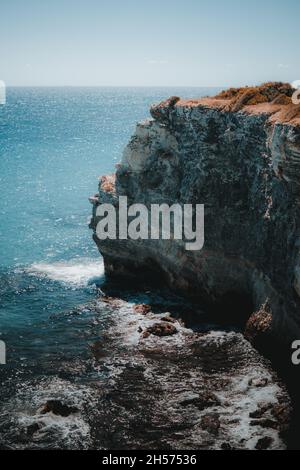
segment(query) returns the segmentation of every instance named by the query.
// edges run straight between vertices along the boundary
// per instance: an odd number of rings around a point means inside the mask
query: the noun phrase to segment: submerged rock
[[[69,406],[65,404],[58,400],[48,400],[43,406],[41,410],[40,411],[41,414],[52,413],[63,417],[67,417],[72,414],[79,412],[78,408],[71,406]]]
[[[181,401],[180,400],[180,405],[183,406],[191,406],[191,405],[196,407],[200,410],[203,410],[214,406],[218,406],[221,404],[219,400],[214,393],[210,392],[205,392],[195,396],[189,397],[187,397]]]
[[[102,342],[98,340],[99,341],[97,341],[90,345],[90,348],[93,355],[96,360],[100,360],[104,358],[106,354],[105,348],[103,342]]]
[[[201,420],[201,427],[209,432],[213,434],[217,434],[219,431],[220,426],[220,422],[219,415],[216,413],[212,414],[208,414],[203,416]]]
[[[250,379],[248,383],[250,387],[265,387],[268,383],[268,378],[260,377],[261,378]]]
[[[270,437],[266,437],[259,439],[255,447],[258,450],[265,450],[269,448],[272,444],[273,443],[273,439]]]
[[[30,425],[27,428],[27,434],[30,436],[32,436],[42,428],[42,425],[39,423],[34,423]]]
[[[135,304],[133,308],[135,312],[140,313],[144,315],[145,315],[151,311],[151,307],[149,305],[143,304]]]
[[[147,328],[143,334],[143,338],[147,337],[151,334],[153,335],[162,337],[163,336],[169,336],[173,335],[177,333],[177,331],[176,327],[168,322],[159,322],[161,323],[156,323],[153,325]]]

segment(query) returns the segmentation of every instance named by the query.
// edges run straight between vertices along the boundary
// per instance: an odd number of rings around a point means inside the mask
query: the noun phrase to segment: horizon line
[[[64,88],[203,88],[218,88],[227,87],[230,85],[7,85],[6,83],[6,88]]]

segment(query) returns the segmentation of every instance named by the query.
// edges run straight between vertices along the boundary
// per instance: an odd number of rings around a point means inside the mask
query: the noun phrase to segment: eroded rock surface
[[[151,329],[157,330],[159,324],[164,325],[167,313],[138,312],[130,302],[123,302],[113,314],[113,322],[107,334],[107,355],[95,361],[100,370],[107,370],[108,384],[102,388],[98,411],[101,417],[101,427],[98,438],[104,448],[183,449],[285,449],[285,434],[288,428],[291,409],[287,391],[269,365],[240,333],[215,330],[197,333],[183,326],[182,322],[174,318],[169,324],[176,328],[176,333],[168,335],[143,334]]]
[[[269,365],[240,333],[225,331],[205,325],[196,331],[185,327],[181,315],[186,301],[173,306],[173,315],[155,294],[132,294],[123,299],[104,296],[76,311],[68,312],[73,322],[83,317],[83,311],[90,310],[90,321],[78,330],[85,336],[87,353],[75,360],[61,359],[54,373],[52,364],[50,373],[46,376],[43,369],[38,377],[18,374],[12,383],[8,383],[11,389],[0,408],[0,448],[25,449],[173,449],[286,449],[285,435],[289,425],[291,408],[287,391]],[[151,329],[157,330],[160,324],[163,329],[167,323],[176,329],[172,335],[143,334]],[[147,304],[147,311],[135,307]]]
[[[300,338],[300,255],[299,220],[300,182],[298,169],[300,162],[300,144],[299,107],[291,104],[292,89],[287,85],[274,83],[257,88],[234,89],[213,98],[189,101],[174,97],[151,108],[152,118],[137,124],[136,130],[125,150],[121,163],[117,168],[115,184],[112,177],[104,185],[102,180],[97,198],[93,198],[94,211],[91,226],[95,230],[97,222],[96,209],[99,202],[112,202],[117,208],[119,195],[127,195],[129,204],[142,203],[148,206],[154,203],[205,204],[205,245],[201,251],[186,251],[184,241],[176,240],[112,240],[100,241],[93,236],[105,260],[106,273],[110,275],[130,275],[154,271],[171,287],[191,296],[197,296],[208,303],[220,304],[230,297],[233,304],[237,295],[244,298],[249,310],[245,313],[258,312],[267,303],[270,317],[269,328],[271,335],[289,348],[292,340]],[[260,322],[252,321],[252,327]]]

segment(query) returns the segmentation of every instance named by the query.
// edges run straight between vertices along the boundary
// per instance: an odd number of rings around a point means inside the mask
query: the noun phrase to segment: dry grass
[[[232,88],[222,92],[214,98],[221,99],[225,99],[229,101],[227,109],[234,112],[239,111],[246,106],[255,105],[262,103],[285,104],[291,104],[291,98],[294,90],[289,83],[273,82],[268,82],[259,86],[255,87]]]
[[[232,88],[225,90],[213,97],[208,97],[195,100],[181,100],[177,102],[175,106],[191,106],[189,107],[201,106],[217,108],[224,111],[231,112],[236,112],[243,111],[252,114],[270,114],[270,122],[276,122],[289,123],[295,125],[300,126],[300,105],[296,105],[292,103],[292,97],[294,90],[289,83],[275,82],[268,82],[256,87],[252,87]]]

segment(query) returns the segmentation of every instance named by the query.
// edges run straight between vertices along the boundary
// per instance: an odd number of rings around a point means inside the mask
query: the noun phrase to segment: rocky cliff
[[[244,320],[254,312],[248,323],[248,334],[254,336],[261,331],[266,332],[290,346],[290,340],[300,339],[300,220],[299,216],[300,188],[299,168],[300,164],[300,107],[291,103],[292,90],[289,85],[269,83],[258,88],[231,89],[215,97],[189,101],[173,97],[151,108],[151,118],[137,124],[136,130],[125,150],[115,176],[101,177],[98,194],[91,198],[94,208],[91,226],[94,230],[94,238],[104,258],[107,275],[138,275],[150,272],[159,275],[162,282],[191,297],[197,298],[225,317],[233,312]],[[142,203],[148,205],[155,203],[205,204],[205,243],[202,251],[186,251],[184,241],[176,240],[98,240],[95,233],[97,221],[96,209],[99,202],[112,202],[117,208],[119,195],[126,195],[129,203]]]

